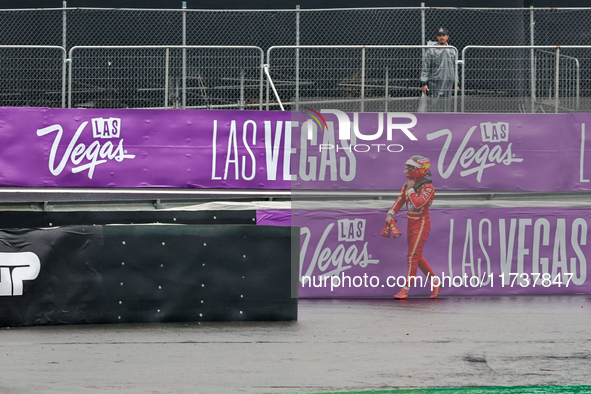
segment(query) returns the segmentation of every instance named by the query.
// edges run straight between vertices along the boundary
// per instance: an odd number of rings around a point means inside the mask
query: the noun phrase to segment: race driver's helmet
[[[409,179],[420,179],[431,175],[430,168],[430,160],[427,158],[419,155],[415,155],[405,162],[405,176]]]

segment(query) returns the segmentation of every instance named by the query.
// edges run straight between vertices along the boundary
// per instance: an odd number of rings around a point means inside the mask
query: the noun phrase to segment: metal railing
[[[450,30],[451,44],[461,50],[465,45],[553,45],[557,43],[574,45],[585,42],[591,12],[591,8],[539,8],[433,7],[427,2],[418,7],[382,7],[319,9],[305,9],[298,7],[290,9],[248,10],[208,10],[187,8],[186,2],[178,2],[181,7],[174,9],[144,9],[67,7],[67,1],[62,1],[63,7],[50,9],[24,9],[0,10],[0,43],[15,45],[59,45],[69,50],[72,46],[160,45],[256,45],[265,50],[274,45],[392,45],[421,45],[432,39],[436,29],[443,25]]]
[[[291,110],[299,110],[303,107],[330,108],[350,111],[371,112],[394,111],[417,112],[420,93],[419,78],[423,51],[433,46],[383,46],[375,45],[312,46],[275,46],[267,50],[267,79],[264,73],[265,60],[262,48],[250,46],[92,46],[71,48],[67,57],[63,46],[4,45],[0,47],[5,69],[0,78],[0,100],[4,106],[36,106],[59,107],[69,107],[126,108],[272,109],[282,105]],[[459,105],[454,91],[453,112],[591,112],[591,46],[466,46],[456,67],[456,76],[461,65],[461,93]],[[267,81],[266,105],[263,107],[264,77]],[[275,82],[275,94],[270,94],[269,77]],[[457,48],[447,46],[457,54]]]
[[[591,46],[467,46],[463,50],[461,109],[462,112],[574,112],[591,110],[590,94],[591,90]],[[584,77],[580,76],[584,70]]]
[[[571,56],[563,55],[558,46],[554,54],[553,52],[540,49],[536,49],[534,53],[535,74],[535,83],[532,84],[532,91],[533,103],[543,110],[544,101],[549,102],[554,96],[554,104],[556,112],[560,105],[566,110],[570,112],[575,112],[579,111],[580,105],[580,64],[579,59]],[[553,71],[554,79],[549,71]],[[532,112],[537,111],[534,106]],[[546,81],[545,84],[539,82]]]
[[[259,103],[248,103],[247,79],[232,86],[233,96],[222,96],[215,104],[208,94],[211,83],[191,79],[189,51],[172,47],[192,46],[255,46],[265,51],[272,46],[289,45],[423,45],[431,38],[436,28],[443,26],[451,30],[450,44],[461,50],[468,45],[489,46],[540,46],[535,49],[527,49],[522,64],[529,65],[513,83],[523,85],[514,93],[528,92],[509,111],[573,110],[591,111],[591,67],[586,50],[560,48],[558,71],[545,73],[553,59],[538,48],[550,45],[576,45],[587,41],[591,8],[432,8],[427,5],[411,8],[377,8],[306,10],[193,10],[184,8],[174,10],[69,8],[64,1],[64,7],[55,9],[0,10],[0,42],[7,49],[0,49],[4,61],[1,67],[0,105],[63,107],[69,97],[73,106],[102,98],[109,106],[127,105],[190,108],[213,108],[224,105],[259,109],[263,95],[258,95]],[[168,72],[166,65],[166,49],[156,49],[160,70],[138,70],[136,76],[145,75],[146,79],[134,78],[133,89],[159,89],[141,92],[149,98],[127,103],[133,95],[117,98],[127,87],[124,72],[112,84],[106,77],[115,64],[111,60],[95,58],[96,71],[91,64],[83,73],[77,62],[82,59],[74,52],[70,57],[74,62],[71,71],[72,84],[67,85],[65,56],[71,48],[83,46],[163,46],[168,49]],[[5,201],[44,201],[60,199],[67,201],[85,199],[95,201],[164,198],[194,198],[201,201],[203,192],[214,201],[220,196],[249,199],[267,196],[269,192],[217,190],[204,191],[60,190],[8,190],[2,190]],[[385,86],[394,95],[392,88],[395,72],[408,73],[408,91],[419,88],[416,65],[409,71],[403,71],[410,65],[402,63],[382,70],[383,82],[374,89],[370,70],[364,80],[364,110],[388,110],[396,104],[412,112],[416,111],[416,98],[403,106],[403,97],[387,97]],[[486,83],[475,86],[469,81],[463,82],[462,96],[467,110],[482,111],[490,110],[489,103],[501,89],[494,75],[503,75],[499,69]],[[298,96],[300,105],[315,105],[308,93],[310,85],[298,83],[291,94],[279,86],[281,93],[290,100]],[[358,110],[361,104],[361,79],[357,79],[347,88],[358,96],[342,98],[342,105]],[[578,81],[575,87],[575,103],[564,106],[563,80]],[[296,51],[292,68],[301,81],[306,82],[307,73],[303,59],[297,60],[301,52]],[[48,56],[35,54],[33,48],[54,48],[58,53]],[[320,196],[324,199],[340,199],[349,192],[331,192]],[[471,196],[477,200],[498,199],[499,192]],[[31,53],[25,55],[8,53],[8,48],[16,46]],[[576,78],[562,73],[566,70],[574,70],[575,58],[578,63]],[[382,198],[373,192],[366,192],[368,198]],[[275,191],[283,197],[288,198],[289,192]],[[480,95],[482,100],[481,106],[473,105]],[[528,200],[537,195],[519,194]],[[326,97],[321,97],[319,105],[326,105]],[[273,62],[270,69],[275,74],[277,64]],[[524,76],[532,81],[528,84],[521,81]],[[553,194],[543,197],[553,200],[557,197]],[[128,59],[130,69],[138,68]],[[246,92],[241,100],[241,84]],[[87,204],[102,209],[103,204]],[[88,91],[84,92],[84,83],[89,83]],[[507,63],[503,69],[513,72]],[[258,67],[257,76],[262,73],[263,67]],[[149,209],[162,205],[154,202]],[[242,78],[240,72],[232,78]],[[509,193],[509,198],[515,198],[515,193]],[[360,192],[353,197],[361,198]]]
[[[390,108],[416,112],[419,85],[414,63],[419,59],[401,58],[382,67],[371,67],[371,51],[367,48],[368,64],[362,97],[360,75],[355,74],[353,59],[344,59],[340,70],[350,69],[352,74],[341,76],[334,70],[321,68],[329,59],[323,59],[312,76],[312,65],[306,64],[306,46],[324,46],[334,48],[346,44],[352,46],[420,46],[432,38],[437,27],[444,26],[450,30],[450,43],[460,51],[467,47],[526,47],[521,60],[498,59],[495,72],[479,68],[489,79],[467,75],[462,95],[466,112],[558,112],[591,110],[591,66],[585,49],[574,49],[576,44],[586,42],[591,8],[462,8],[440,7],[394,7],[339,9],[209,10],[188,9],[185,2],[179,9],[124,9],[68,7],[64,0],[62,8],[0,10],[0,43],[30,51],[27,55],[4,52],[6,61],[0,67],[4,79],[0,91],[0,105],[63,107],[67,97],[60,90],[72,95],[72,106],[91,104],[95,106],[157,108],[260,108],[256,85],[264,73],[260,67],[252,77],[238,69],[227,75],[228,59],[233,55],[222,55],[212,66],[199,64],[199,59],[209,56],[200,54],[190,58],[190,47],[255,47],[265,51],[272,47],[299,46],[293,53],[292,66],[295,78],[291,87],[283,85],[276,58],[270,66],[271,75],[276,79],[278,92],[287,106],[297,109],[302,105],[325,105],[330,98],[333,105],[348,110],[386,110]],[[166,68],[166,49],[152,56],[140,56],[137,61],[148,66],[141,69],[121,50],[120,57],[129,63],[127,71],[103,64],[98,58],[84,70],[74,68],[71,87],[62,64],[52,64],[54,57],[35,53],[33,48],[51,48],[68,53],[74,47],[168,47],[169,72],[156,70],[161,65]],[[553,54],[557,43],[561,44],[556,73],[553,55],[544,52],[549,45]],[[308,82],[318,75],[324,80],[316,86]],[[205,81],[204,69],[210,70],[213,81]],[[217,83],[224,78],[235,79],[234,84]],[[80,52],[69,57],[78,63]],[[335,82],[341,85],[338,90],[331,84]],[[385,92],[386,78],[390,95]],[[390,88],[398,83],[401,89]],[[141,49],[126,49],[138,53]],[[332,73],[335,81],[328,81]]]
[[[251,108],[262,109],[263,89],[263,52],[260,48],[252,46],[79,46],[69,49],[68,107],[147,108],[195,108],[210,109],[233,108],[240,109]]]
[[[66,53],[64,48],[57,46],[11,45],[0,45],[0,56],[3,70],[0,74],[0,100],[4,106],[30,106],[65,107],[66,79]]]
[[[381,112],[396,111],[417,112],[421,93],[420,78],[424,50],[432,49],[453,51],[454,57],[458,60],[458,49],[452,46],[441,48],[431,45],[303,45],[299,46],[272,46],[267,51],[267,66],[284,105],[290,105],[292,109],[298,111],[303,106],[322,108],[333,108],[350,111],[367,112]],[[453,111],[457,112],[457,90],[452,91]],[[267,111],[276,103],[270,103],[270,92],[267,84]],[[454,73],[455,77],[454,86],[458,84],[458,62],[456,62]]]

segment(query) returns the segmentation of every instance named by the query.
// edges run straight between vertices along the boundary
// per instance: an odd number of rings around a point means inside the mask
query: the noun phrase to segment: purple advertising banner
[[[284,175],[284,149],[286,145],[285,123],[289,123],[289,114],[276,112],[156,110],[1,108],[0,113],[0,144],[2,148],[0,155],[0,184],[6,186],[45,187],[138,187],[290,189],[289,176]]]
[[[363,190],[398,190],[405,160],[412,155],[419,154],[430,158],[433,181],[439,190],[576,191],[591,190],[591,126],[591,114],[473,114],[345,113],[333,110],[322,110],[320,117],[301,112],[90,109],[0,108],[0,186],[43,187],[130,187],[219,188],[302,190],[318,189]]]
[[[591,256],[591,243],[587,242],[591,209],[547,208],[464,208],[460,209],[432,209],[431,214],[431,231],[424,248],[424,254],[435,274],[444,281],[440,295],[574,294],[591,294],[591,280],[586,276],[590,269],[586,256]],[[392,296],[403,286],[407,272],[407,218],[397,214],[399,228],[403,235],[395,239],[382,237],[379,232],[383,229],[386,211],[373,210],[342,210],[291,211],[291,225],[301,227],[300,276],[300,297],[345,297]],[[259,211],[257,224],[282,225],[289,224],[288,211]],[[410,295],[427,295],[432,291],[421,270],[416,274],[420,278],[410,290]]]
[[[591,121],[591,114],[419,114],[401,113],[323,114],[326,125],[304,120],[307,114],[293,113],[303,131],[300,140],[292,142],[298,153],[294,159],[296,166],[292,189],[323,189],[380,190],[396,188],[403,177],[404,163],[410,156],[417,154],[430,158],[433,181],[439,190],[483,190],[540,191],[591,190],[591,142],[584,142],[591,139],[591,130],[585,128]],[[351,139],[337,139],[343,133]]]

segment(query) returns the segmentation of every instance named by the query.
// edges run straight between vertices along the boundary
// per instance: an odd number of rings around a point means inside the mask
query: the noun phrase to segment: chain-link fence
[[[462,56],[463,60],[462,85],[464,88],[461,101],[462,112],[516,112],[547,113],[591,111],[590,95],[591,91],[591,46],[539,46],[487,47],[469,46],[464,48]]]
[[[390,111],[409,112],[418,112],[422,95],[419,80],[423,65],[423,53],[435,46],[392,46],[352,45],[350,46],[295,46],[271,47],[266,54],[271,76],[283,105],[292,110],[299,110],[303,108],[329,108],[353,112],[386,112]],[[458,107],[453,92],[449,92],[449,112]],[[272,95],[268,92],[267,100],[269,109],[278,104]],[[454,59],[458,58],[457,49],[448,45],[444,50],[450,51]],[[450,85],[457,86],[457,65],[453,72],[456,77]]]
[[[591,8],[437,8],[424,6],[411,8],[368,8],[309,10],[305,9],[281,10],[211,10],[173,9],[165,10],[77,8],[13,10],[0,10],[0,45],[58,45],[69,49],[74,46],[105,46],[126,45],[143,46],[164,45],[257,46],[266,51],[270,46],[301,45],[424,45],[434,37],[437,28],[444,26],[450,30],[450,43],[460,50],[469,45],[489,46],[542,45],[584,45],[589,39],[588,22],[591,18]]]
[[[263,51],[257,47],[140,46],[80,47],[70,49],[70,65],[68,99],[68,107],[103,108],[192,108],[215,109],[225,108],[244,109],[262,109],[263,87],[262,67],[263,63]]]
[[[50,46],[36,46],[18,45],[12,46],[0,45],[0,59],[2,59],[2,73],[0,73],[0,103],[5,106],[30,106],[65,107],[66,80],[65,64],[66,56],[65,51],[62,47]]]
[[[410,8],[376,8],[308,10],[201,10],[185,9],[163,10],[76,8],[21,10],[0,10],[0,45],[62,46],[67,51],[76,46],[255,46],[267,51],[272,46],[332,46],[341,45],[390,46],[394,45],[417,46],[432,40],[438,27],[445,26],[451,31],[449,43],[460,50],[468,46],[580,45],[589,42],[588,22],[591,18],[591,8],[433,8],[425,6]],[[144,71],[131,71],[130,86],[125,87],[124,71],[114,75],[113,59],[100,78],[92,68],[86,68],[88,75],[74,75],[72,90],[74,105],[92,101],[97,105],[114,106],[199,107],[210,108],[242,102],[247,106],[253,99],[248,84],[251,77],[233,72],[226,76],[223,61],[213,62],[209,72],[220,71],[214,79],[228,78],[243,79],[244,94],[240,89],[214,99],[202,89],[220,85],[208,82],[191,86],[192,70],[204,70],[196,56],[193,60],[196,65],[191,67],[185,54],[185,66],[178,65],[179,57],[171,48],[169,70],[174,74],[180,67],[189,74],[179,82],[187,89],[176,90],[180,78],[171,76],[167,91],[169,100],[165,104],[164,91],[145,90],[138,94],[137,89],[164,89],[161,85],[162,70],[155,70],[165,64],[161,52],[151,61],[145,58],[139,62],[148,66]],[[402,110],[414,110],[415,104],[396,99],[402,92],[390,89],[390,101],[385,91],[373,86],[372,78],[391,79],[391,84],[404,82],[406,98],[417,97],[409,93],[420,86],[416,66],[419,54],[401,56],[385,53],[370,60],[366,72],[366,110],[377,109],[381,94],[381,109],[391,105]],[[297,89],[305,99],[336,97],[347,92],[331,85],[337,82],[344,88],[344,79],[354,79],[360,69],[353,59],[343,60],[342,70],[348,70],[349,75],[341,75],[334,70],[320,68],[328,59],[315,66],[303,59],[299,65],[303,84],[289,88],[280,84],[281,95],[289,102],[296,97]],[[466,110],[483,110],[476,104],[484,91],[509,91],[499,80],[467,77],[465,99],[476,93],[475,100],[466,100]],[[579,101],[583,110],[589,91],[590,68],[585,66],[584,56],[571,56],[579,60]],[[542,86],[542,81],[552,79],[550,75],[537,74],[542,67],[538,65],[533,80],[537,82],[534,102],[537,111],[548,110],[544,103],[537,103],[550,92],[550,86]],[[524,98],[516,107],[507,100],[488,106],[489,110],[529,111]],[[526,90],[522,74],[512,70],[509,74],[521,79],[513,81],[513,96]],[[42,105],[59,106],[58,102],[40,98],[36,101],[28,98],[26,105]],[[21,105],[23,101],[5,100],[0,94],[0,105]],[[95,81],[84,97],[83,78]],[[322,82],[313,87],[306,75],[312,73]],[[3,63],[1,71],[8,75],[16,65]],[[121,50],[120,64],[134,65]],[[537,63],[549,61],[541,52],[533,56]],[[576,103],[561,104],[562,110],[576,110]],[[568,69],[567,53],[563,52],[560,62]],[[135,91],[136,96],[121,96],[121,90]],[[321,55],[310,54],[309,59],[321,59]],[[568,76],[559,71],[564,81],[573,79]],[[42,85],[37,90],[55,91]],[[116,81],[109,82],[106,75],[113,75]],[[333,73],[335,81],[328,81]],[[505,61],[507,66],[515,61]],[[281,71],[275,66],[272,71]]]

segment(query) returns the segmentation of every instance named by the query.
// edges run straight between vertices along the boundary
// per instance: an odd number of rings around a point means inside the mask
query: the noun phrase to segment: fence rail
[[[254,107],[261,110],[263,95],[263,79],[262,68],[264,59],[262,50],[258,47],[248,46],[117,46],[108,47],[80,46],[71,48],[69,52],[69,72],[68,107],[90,107],[181,108],[200,108],[209,109]]]
[[[68,55],[61,46],[0,46],[0,53],[7,68],[0,77],[0,104],[6,106],[37,106],[60,107],[70,107],[95,108],[112,108],[279,109],[300,110],[302,106],[365,112],[386,112],[390,111],[419,112],[421,89],[419,81],[423,52],[434,46],[374,46],[370,45],[316,46],[276,46],[268,49],[266,64],[262,48],[250,46],[84,46],[71,48]],[[455,89],[448,112],[527,112],[532,113],[591,112],[591,46],[465,46],[455,69],[456,81],[461,88],[460,103]],[[266,102],[263,107],[265,66],[268,72]],[[451,50],[458,57],[456,48],[448,45],[444,50]],[[461,80],[456,79],[461,68]],[[274,82],[272,95],[270,81]]]
[[[30,106],[65,107],[66,79],[66,53],[64,47],[54,46],[12,45],[0,45],[0,57],[2,61],[2,71],[0,75],[0,103],[5,106]]]
[[[444,26],[450,30],[450,43],[461,52],[468,47],[470,52],[460,58],[468,64],[459,70],[465,77],[462,87],[460,110],[467,112],[559,112],[591,110],[591,66],[588,48],[574,46],[587,41],[588,22],[591,18],[591,8],[434,8],[428,6],[401,8],[243,10],[145,9],[70,8],[64,3],[64,8],[0,10],[0,50],[4,60],[1,66],[0,106],[64,106],[69,99],[71,106],[88,106],[158,108],[261,108],[263,67],[256,57],[273,47],[274,59],[269,60],[269,69],[281,98],[290,109],[299,109],[300,105],[319,106],[330,104],[345,109],[416,111],[419,93],[418,70],[422,49],[402,55],[386,47],[403,46],[421,47],[432,39],[436,28]],[[256,48],[257,55],[209,51],[205,47]],[[365,63],[358,49],[345,49],[344,46],[365,47]],[[73,62],[69,77],[63,60]],[[48,56],[41,47],[58,51]],[[513,47],[502,52],[492,47]],[[270,97],[268,107],[278,108]]]
[[[421,72],[423,51],[438,47],[431,45],[339,45],[334,46],[308,45],[306,46],[273,46],[267,50],[267,61],[275,86],[279,88],[279,96],[289,98],[282,104],[288,104],[297,112],[301,105],[319,108],[333,108],[347,111],[372,112],[382,112],[394,111],[417,112],[421,93],[419,78]],[[453,111],[457,111],[457,90],[452,93]],[[454,56],[458,60],[458,49],[452,46],[446,46],[444,50],[452,51]],[[458,81],[458,61],[456,63],[454,87]],[[267,109],[270,109],[269,92],[267,88]]]
[[[462,112],[587,112],[591,110],[591,46],[466,46],[462,52],[463,65],[462,72],[462,83],[461,107]],[[491,80],[496,81],[494,85],[489,84]]]

